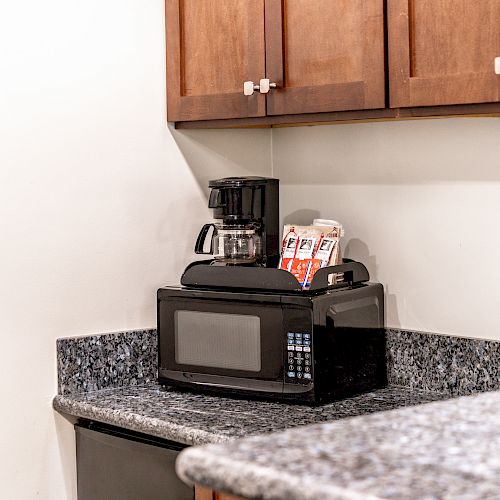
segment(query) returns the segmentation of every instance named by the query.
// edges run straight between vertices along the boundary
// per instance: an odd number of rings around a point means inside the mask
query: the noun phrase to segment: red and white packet
[[[336,265],[340,259],[340,239],[342,227],[337,226],[329,227],[307,226],[285,226],[284,237],[282,244],[282,253],[280,261],[279,268],[289,271],[295,276],[303,288],[307,288],[311,283],[315,273],[319,269],[328,265]]]

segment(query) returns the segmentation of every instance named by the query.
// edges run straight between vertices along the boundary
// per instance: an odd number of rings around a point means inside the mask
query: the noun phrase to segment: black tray
[[[342,287],[354,285],[369,281],[369,273],[365,266],[359,262],[348,259],[343,259],[343,264],[321,268],[316,272],[310,286],[304,290],[294,275],[285,270],[261,267],[241,266],[227,266],[213,265],[213,260],[196,261],[190,264],[185,270],[181,278],[181,285],[194,288],[211,289],[217,288],[245,290],[250,291],[262,291],[306,293],[314,293]],[[334,276],[338,277],[333,281]]]

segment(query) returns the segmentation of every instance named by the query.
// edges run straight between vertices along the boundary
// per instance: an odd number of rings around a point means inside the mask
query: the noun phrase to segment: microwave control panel
[[[309,332],[297,332],[287,332],[286,345],[285,374],[285,381],[288,383],[308,383],[312,381],[313,377],[313,363],[312,340],[312,334]]]

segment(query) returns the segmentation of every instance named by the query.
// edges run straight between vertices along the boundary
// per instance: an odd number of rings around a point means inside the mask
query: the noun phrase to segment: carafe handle
[[[213,254],[213,238],[210,246],[210,250],[206,253],[203,249],[206,237],[210,228],[210,227],[214,227],[214,235],[216,231],[216,228],[214,224],[210,223],[211,224],[205,224],[202,228],[198,236],[195,246],[195,254]]]

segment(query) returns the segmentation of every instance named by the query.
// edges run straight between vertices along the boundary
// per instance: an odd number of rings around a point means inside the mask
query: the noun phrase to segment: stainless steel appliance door
[[[256,390],[281,390],[283,379],[283,359],[284,353],[283,313],[280,304],[247,303],[240,301],[185,298],[172,297],[168,300],[161,301],[159,305],[159,363],[160,377],[174,378],[181,381],[238,388],[243,387]],[[258,381],[276,382],[276,384],[259,384]],[[253,384],[241,380],[254,380]]]

